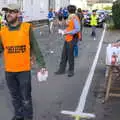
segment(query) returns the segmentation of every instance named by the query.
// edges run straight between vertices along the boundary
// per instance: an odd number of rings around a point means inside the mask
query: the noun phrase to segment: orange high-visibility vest
[[[64,30],[67,32],[72,31],[74,28],[74,19],[77,19],[79,22],[80,24],[80,21],[78,17],[76,16],[73,17],[73,18],[68,21],[68,27]],[[68,33],[65,37],[65,39],[68,43],[69,42],[73,40],[73,35],[69,34]],[[77,34],[78,35],[78,39],[82,38],[81,37],[81,35],[79,31]]]
[[[20,29],[18,30],[10,31],[8,27],[6,26],[2,27],[0,35],[1,35],[1,38],[4,49],[4,57],[5,71],[10,72],[16,72],[29,71],[31,69],[30,60],[30,43],[29,36],[30,24],[28,23],[21,23]]]

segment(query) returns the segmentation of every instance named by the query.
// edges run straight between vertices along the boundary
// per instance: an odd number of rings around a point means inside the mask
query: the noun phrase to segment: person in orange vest
[[[78,17],[75,13],[76,11],[76,7],[74,5],[70,5],[67,7],[69,14],[68,20],[67,22],[67,26],[65,30],[64,29],[65,40],[63,48],[61,60],[58,71],[55,72],[56,75],[63,74],[65,73],[66,66],[67,64],[67,60],[69,64],[68,77],[72,77],[74,74],[74,45],[76,45],[76,41],[77,43],[80,38],[80,21]]]
[[[19,15],[20,9],[19,5],[15,4],[8,4],[8,6],[6,10],[6,17],[8,24],[7,26],[3,26],[1,29],[0,34],[0,52],[4,51],[4,61],[5,75],[7,83],[12,99],[12,101],[14,109],[14,118],[13,116],[12,120],[33,120],[33,109],[32,105],[31,86],[31,65],[30,58],[31,60],[31,55],[36,57],[36,61],[40,70],[41,70],[43,74],[43,67],[45,71],[45,64],[43,56],[40,50],[37,42],[34,36],[31,24],[22,22],[19,22]]]

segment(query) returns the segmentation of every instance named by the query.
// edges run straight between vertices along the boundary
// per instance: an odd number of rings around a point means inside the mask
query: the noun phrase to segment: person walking
[[[70,5],[67,7],[69,14],[67,25],[67,28],[64,30],[65,40],[63,48],[61,60],[58,71],[55,72],[56,75],[64,74],[65,72],[66,67],[67,63],[68,60],[69,64],[68,77],[72,77],[74,74],[74,46],[80,37],[80,23],[79,19],[75,13],[76,11],[76,7],[74,5]]]
[[[0,34],[0,51],[3,52],[4,52],[4,60],[5,76],[10,93],[12,98],[12,102],[14,109],[14,115],[12,119],[13,120],[33,120],[33,109],[32,105],[31,86],[31,65],[30,60],[31,56],[35,56],[36,58],[37,63],[40,70],[44,70],[42,68],[46,69],[45,68],[45,64],[44,59],[37,42],[34,36],[32,28],[30,24],[29,23],[19,22],[19,18],[20,6],[17,4],[8,4],[8,6],[6,10],[6,17],[8,24],[7,26],[3,26],[1,29]]]
[[[82,10],[83,9],[79,8],[77,10],[77,16],[79,17],[80,21],[80,30],[82,33],[83,25],[83,20],[84,16],[83,15]]]
[[[53,31],[53,25],[54,15],[52,7],[49,11],[48,15],[49,27],[49,32],[52,33]]]
[[[2,22],[2,14],[0,12],[0,28],[1,30]]]
[[[98,15],[96,14],[96,10],[91,11],[93,12],[90,18],[90,24],[92,28],[92,32],[91,35],[94,39],[95,41],[96,39],[96,28],[98,24]]]
[[[63,18],[63,9],[61,7],[58,12],[58,14],[59,26],[60,28],[62,26]]]
[[[64,26],[66,23],[67,18],[68,20],[68,11],[66,7],[63,9],[63,14],[64,22]]]
[[[79,41],[82,41],[82,35],[83,23],[82,24],[83,18],[83,14],[81,8],[78,8],[77,13],[77,15],[80,21],[80,33],[81,37],[80,37]],[[74,46],[74,56],[77,57],[78,57],[78,51],[79,53],[78,46],[78,41]]]

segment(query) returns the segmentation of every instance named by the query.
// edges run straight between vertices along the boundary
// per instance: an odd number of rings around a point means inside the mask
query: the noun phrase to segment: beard
[[[7,18],[8,25],[9,24],[13,24],[17,22],[18,18],[17,17],[9,21]]]

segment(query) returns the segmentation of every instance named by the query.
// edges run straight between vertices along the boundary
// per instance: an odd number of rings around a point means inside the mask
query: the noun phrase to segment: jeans
[[[12,102],[14,109],[16,118],[17,117],[24,117],[30,119],[34,118],[33,117],[32,99],[31,94],[31,75],[30,71],[27,71],[23,72],[5,72],[6,79],[8,87],[9,90],[12,98]]]
[[[92,32],[91,36],[96,37],[96,26],[92,26]]]
[[[74,56],[77,57],[78,55],[78,43],[75,43],[74,48]]]

